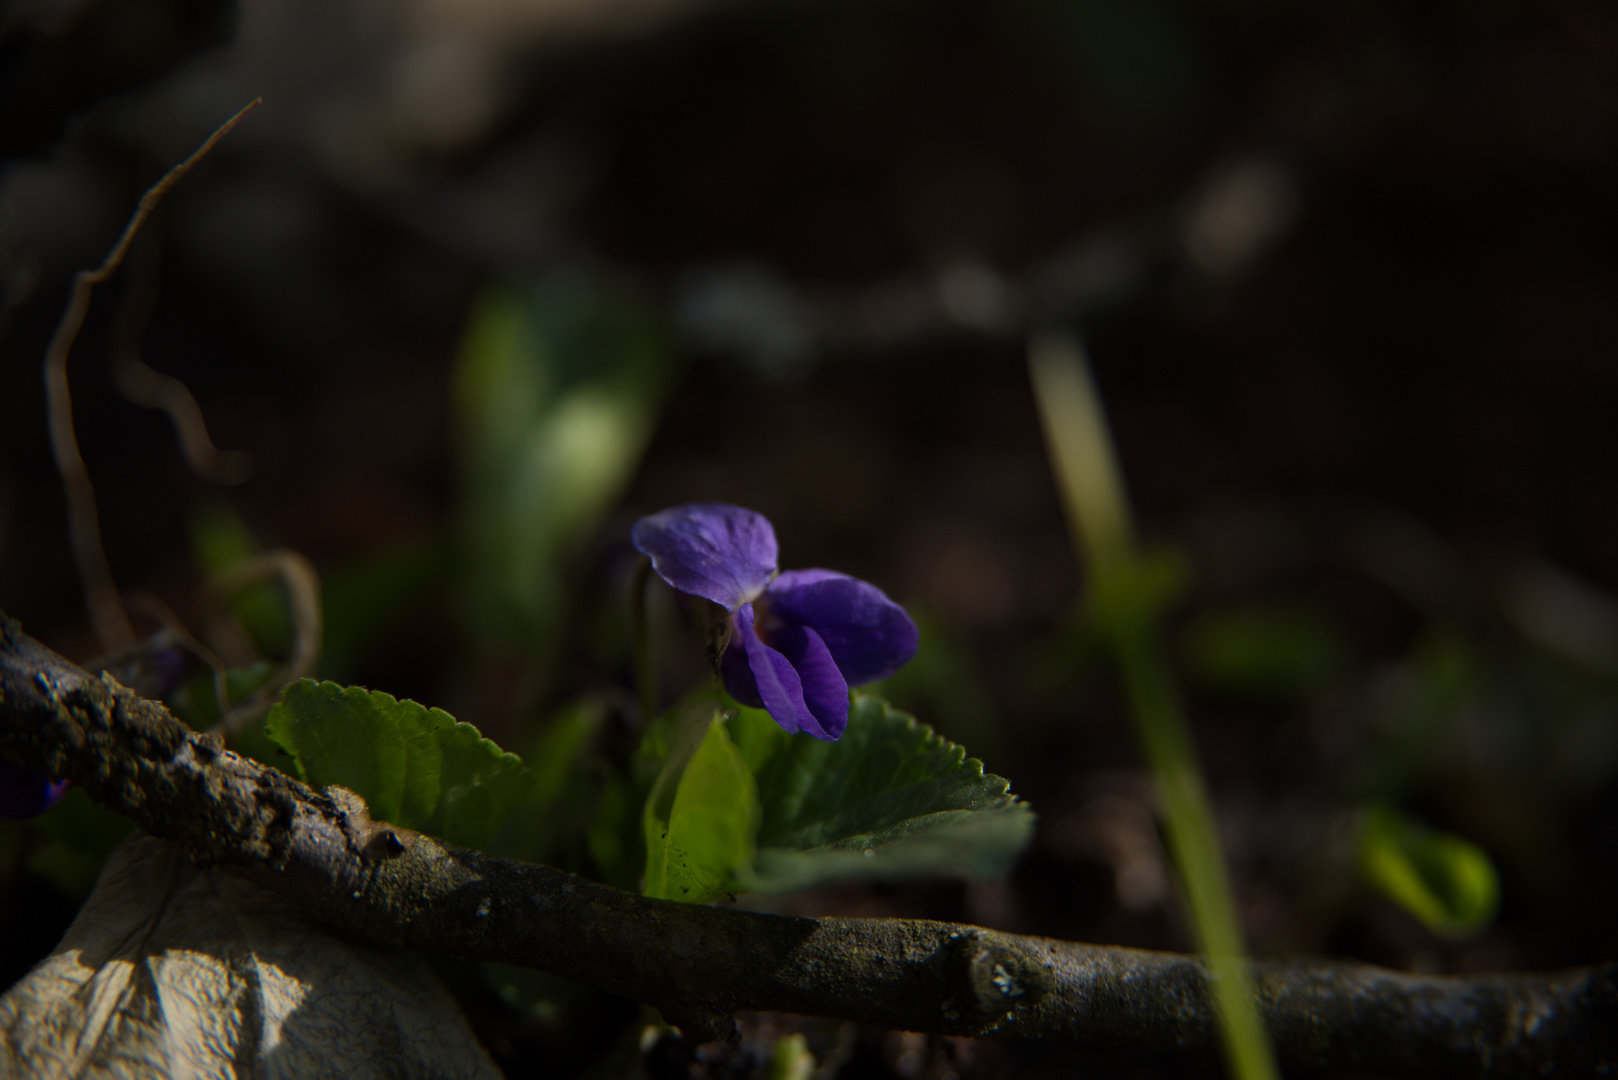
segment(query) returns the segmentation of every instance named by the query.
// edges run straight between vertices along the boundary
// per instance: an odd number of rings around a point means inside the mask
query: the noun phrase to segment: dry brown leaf
[[[175,846],[138,834],[114,852],[93,894],[56,949],[0,999],[0,1077],[237,1078],[498,1078],[501,1074],[474,1037],[454,1002],[417,958],[401,950],[339,938],[304,922],[286,901],[251,883],[216,870],[198,871]]]

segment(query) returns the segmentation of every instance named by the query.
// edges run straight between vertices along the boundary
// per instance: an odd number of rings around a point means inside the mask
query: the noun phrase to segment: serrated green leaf
[[[1461,838],[1431,829],[1385,806],[1368,808],[1363,819],[1360,848],[1360,862],[1367,879],[1384,894],[1420,918],[1431,930],[1448,937],[1466,937],[1484,928],[1492,918],[1498,902],[1498,878],[1486,852]]]
[[[365,798],[371,817],[467,846],[487,848],[500,824],[535,780],[518,757],[504,752],[469,724],[460,723],[447,713],[377,691],[305,679],[288,687],[266,721],[266,734],[292,756],[303,779],[319,788],[340,784]]]
[[[1032,836],[1033,813],[1010,793],[1007,780],[983,771],[982,763],[920,722],[873,696],[858,696],[852,704],[847,730],[837,743],[784,734],[763,711],[741,708],[731,723],[737,748],[756,776],[762,807],[757,856],[738,876],[742,885],[754,891],[781,892],[852,878],[896,878],[927,875],[989,878],[1003,872]]]
[[[677,748],[646,802],[644,823],[647,857],[643,893],[647,896],[696,902],[712,899],[732,886],[736,872],[751,859],[760,818],[758,790],[746,759],[731,738],[717,710],[707,710],[705,721],[692,725],[700,738],[688,752]]]

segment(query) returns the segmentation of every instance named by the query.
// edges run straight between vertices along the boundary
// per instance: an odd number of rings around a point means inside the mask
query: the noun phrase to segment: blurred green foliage
[[[1457,837],[1433,830],[1386,806],[1377,805],[1364,810],[1359,843],[1359,861],[1367,878],[1375,887],[1422,920],[1433,931],[1447,937],[1462,938],[1482,930],[1493,917],[1499,898],[1499,884],[1492,862],[1481,848]]]
[[[263,553],[263,547],[238,513],[225,503],[210,503],[194,509],[189,523],[193,559],[207,578],[214,578],[238,564]],[[228,602],[229,611],[247,632],[260,655],[284,656],[291,652],[294,641],[294,627],[288,604],[279,586],[270,582],[261,582],[238,589]]]
[[[671,356],[660,324],[631,298],[598,284],[570,280],[525,290],[503,289],[488,293],[476,304],[465,333],[454,377],[455,410],[461,463],[459,593],[467,630],[481,648],[543,656],[555,648],[568,608],[567,566],[604,513],[615,503],[641,457],[672,375]]]
[[[174,713],[196,730],[206,730],[219,721],[221,714],[214,674],[209,668],[190,672],[171,693],[165,702]],[[251,695],[265,685],[278,669],[278,665],[272,661],[260,659],[241,667],[228,669],[225,674],[225,692],[229,702],[238,704],[249,699]]]
[[[1199,686],[1234,696],[1275,701],[1299,700],[1319,691],[1341,675],[1346,666],[1346,646],[1336,626],[1319,610],[1295,604],[1206,610],[1198,614],[1185,629],[1183,641],[1187,672]]]
[[[324,677],[343,682],[356,665],[385,640],[390,629],[441,590],[451,570],[451,546],[441,537],[424,537],[400,543],[324,571],[321,583],[323,623],[322,651],[319,670]]]

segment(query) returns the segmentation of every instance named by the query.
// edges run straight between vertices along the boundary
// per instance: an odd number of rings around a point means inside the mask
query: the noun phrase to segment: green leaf
[[[643,893],[647,896],[696,902],[712,899],[733,886],[736,872],[752,858],[760,817],[758,790],[746,759],[729,735],[724,721],[716,709],[696,713],[685,727],[687,735],[671,756],[645,804],[644,825],[647,856]]]
[[[1360,862],[1366,877],[1376,888],[1421,919],[1433,931],[1447,937],[1467,937],[1484,928],[1492,918],[1498,903],[1498,878],[1488,855],[1477,846],[1452,835],[1433,830],[1383,805],[1366,810],[1361,831]]]
[[[305,679],[288,687],[266,721],[268,737],[294,757],[300,775],[317,789],[339,784],[365,798],[371,817],[467,846],[487,848],[500,824],[535,780],[519,759],[481,736],[474,726],[456,721],[448,713],[380,692]]]
[[[898,878],[931,875],[989,878],[1001,874],[1032,837],[1033,813],[1010,793],[1007,780],[984,772],[982,763],[917,720],[873,696],[860,695],[852,703],[847,730],[837,743],[786,734],[761,710],[739,708],[731,726],[737,748],[756,776],[763,808],[756,856],[738,877],[743,886],[754,891],[781,892],[852,878]]]

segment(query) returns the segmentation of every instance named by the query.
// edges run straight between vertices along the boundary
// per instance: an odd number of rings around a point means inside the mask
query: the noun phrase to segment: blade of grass
[[[1278,1075],[1272,1048],[1257,1011],[1255,989],[1210,806],[1186,718],[1156,631],[1158,609],[1146,610],[1129,580],[1142,572],[1144,564],[1134,545],[1130,508],[1103,410],[1077,338],[1051,333],[1035,339],[1030,346],[1030,372],[1047,444],[1079,556],[1088,572],[1093,610],[1110,645],[1162,803],[1165,834],[1185,893],[1200,951],[1204,954],[1223,1031],[1223,1046],[1230,1073],[1241,1080],[1274,1080]]]

